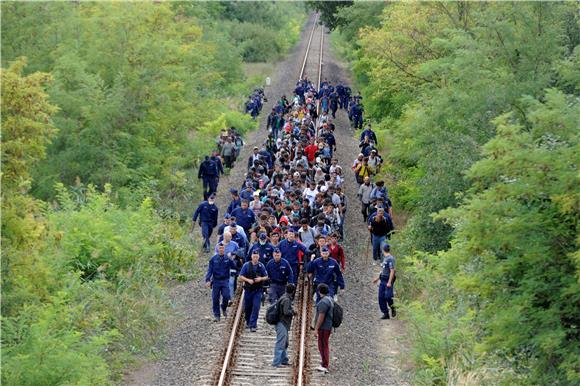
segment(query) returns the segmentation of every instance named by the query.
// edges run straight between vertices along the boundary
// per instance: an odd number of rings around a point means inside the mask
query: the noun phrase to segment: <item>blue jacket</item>
[[[214,178],[218,176],[219,172],[219,168],[217,164],[214,160],[210,160],[208,156],[200,165],[198,171],[198,178],[206,180]]]
[[[223,164],[219,158],[215,156],[213,156],[209,159],[215,163],[218,171],[218,177],[219,175],[220,174],[224,174]]]
[[[286,240],[281,241],[279,247],[283,258],[287,260],[291,265],[296,265],[299,263],[298,256],[298,252],[301,251],[306,254],[308,250],[304,245],[294,240],[294,242],[290,243]]]
[[[229,253],[234,253],[240,248],[237,242],[236,242],[232,240],[225,246],[224,251],[224,252],[227,257]],[[218,253],[218,246],[217,243],[214,249],[216,254]],[[219,240],[223,239],[223,237]]]
[[[243,228],[247,230],[254,224],[255,220],[255,215],[252,210],[248,208],[244,210],[241,207],[234,209],[231,215],[236,217],[236,223],[243,227]]]
[[[266,264],[266,268],[269,278],[272,283],[279,284],[287,284],[288,282],[292,282],[294,278],[294,274],[290,265],[286,259],[281,258],[280,262],[276,262],[273,258]]]
[[[258,240],[251,247],[248,253],[246,260],[250,260],[251,255],[254,250],[258,250],[260,258],[260,263],[267,264],[271,260],[273,256],[273,252],[274,248],[271,243],[267,242],[262,245]]]
[[[337,283],[341,289],[345,289],[345,284],[343,276],[338,263],[335,259],[329,257],[326,261],[321,257],[320,257],[309,263],[307,270],[308,273],[314,273],[314,283],[319,284],[324,283],[328,285],[332,284],[336,278]]]
[[[196,222],[199,216],[200,223],[209,223],[212,228],[216,226],[218,221],[218,209],[215,204],[211,205],[207,201],[203,201],[197,208],[194,213],[192,218],[193,222]]]
[[[254,189],[250,188],[244,188],[240,193],[240,197],[241,199],[245,199],[249,201],[252,201],[253,197]],[[240,204],[241,206],[241,203]]]
[[[205,282],[220,280],[229,280],[230,276],[230,269],[236,269],[236,265],[235,261],[231,259],[224,255],[219,255],[217,254],[210,258],[207,271],[205,278]]]
[[[233,199],[229,205],[227,209],[227,213],[231,214],[235,209],[241,206],[241,198],[237,198],[239,199]]]
[[[377,138],[375,132],[370,129],[366,129],[361,133],[359,141],[363,141],[365,136],[366,136],[376,144],[377,144]]]

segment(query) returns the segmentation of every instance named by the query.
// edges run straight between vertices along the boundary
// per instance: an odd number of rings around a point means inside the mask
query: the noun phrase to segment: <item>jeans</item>
[[[287,353],[288,343],[288,330],[283,322],[278,322],[276,325],[276,341],[274,351],[274,358],[272,363],[274,366],[278,366],[282,364],[288,364],[289,362]]]
[[[229,286],[231,297],[233,297],[237,288],[237,282],[238,276],[237,272],[234,274],[230,273]]]
[[[225,312],[230,298],[229,284],[227,279],[223,280],[214,280],[212,284],[212,305],[213,313],[216,318],[220,318],[220,294],[222,298],[221,310]]]
[[[246,324],[251,328],[257,328],[257,323],[261,302],[263,292],[262,288],[255,290],[246,290],[244,297],[244,309]]]
[[[385,315],[389,315],[389,308],[394,309],[394,303],[393,299],[394,295],[394,279],[389,289],[387,286],[387,281],[381,279],[378,292],[378,299],[379,305],[381,312]]]
[[[274,304],[277,300],[279,298],[285,293],[286,286],[285,284],[271,283],[268,292],[268,299],[270,304]]]
[[[382,251],[381,250],[386,241],[386,236],[380,236],[372,235],[373,258],[374,261],[378,261],[380,260],[382,255]]]
[[[321,366],[328,369],[329,367],[329,338],[332,330],[328,330],[318,329],[318,347],[321,358]]]

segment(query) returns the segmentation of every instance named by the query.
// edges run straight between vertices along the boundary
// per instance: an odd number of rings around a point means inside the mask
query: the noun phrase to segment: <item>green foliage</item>
[[[353,4],[353,1],[344,1],[308,1],[306,2],[309,7],[319,12],[320,14],[320,19],[321,23],[331,30],[335,29],[339,25],[341,20],[337,14],[342,8],[347,7]]]
[[[395,207],[411,213],[405,227],[393,240],[402,270],[401,293],[404,299],[418,384],[574,384],[579,382],[577,311],[580,300],[578,252],[578,130],[580,113],[578,103],[578,7],[569,3],[437,3],[388,4],[379,19],[371,18],[367,27],[348,15],[367,12],[370,6],[357,3],[338,12],[343,18],[341,48],[348,51],[369,118],[377,122],[379,141],[388,157],[385,169],[394,185],[389,187]],[[357,40],[347,44],[345,36],[350,36],[358,30]]]
[[[12,3],[2,3],[2,180],[2,383],[17,385],[69,385],[110,384],[116,382],[136,354],[147,356],[157,341],[169,310],[163,287],[168,281],[193,279],[195,252],[183,223],[190,216],[193,199],[200,197],[196,168],[201,157],[214,148],[214,138],[222,128],[233,126],[244,133],[256,127],[256,123],[239,111],[240,101],[246,97],[250,83],[243,78],[243,46],[261,60],[274,60],[296,41],[304,15],[303,6],[295,4],[165,3]],[[245,25],[254,33],[238,39],[233,25]],[[253,47],[264,38],[272,47]],[[265,21],[268,27],[258,32],[256,25]]]

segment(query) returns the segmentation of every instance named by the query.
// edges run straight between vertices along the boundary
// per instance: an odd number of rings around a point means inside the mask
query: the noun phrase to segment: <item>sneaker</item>
[[[223,310],[223,317],[226,318],[227,318],[228,314],[227,316],[227,310]]]
[[[315,369],[318,371],[320,371],[324,373],[328,373],[328,369],[322,366],[320,366]]]
[[[377,264],[376,260],[373,260],[372,263],[373,266],[376,266]]]
[[[258,330],[255,328],[250,328],[250,332],[255,332]]]
[[[384,319],[390,319],[389,315],[387,314],[383,314],[383,315],[380,319],[386,320]]]
[[[220,317],[215,317],[214,320],[214,322],[220,322]]]

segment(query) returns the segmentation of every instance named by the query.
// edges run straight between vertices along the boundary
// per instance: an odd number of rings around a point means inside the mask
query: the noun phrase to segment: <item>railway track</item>
[[[240,287],[234,297],[234,301],[230,309],[230,314],[226,320],[226,334],[223,348],[212,372],[211,379],[205,379],[204,384],[221,386],[228,385],[267,385],[271,386],[294,385],[298,386],[311,385],[325,385],[324,376],[312,370],[319,365],[316,343],[312,338],[310,327],[313,307],[311,284],[305,279],[305,275],[300,272],[293,308],[298,312],[292,323],[292,331],[290,332],[288,353],[291,361],[291,366],[276,368],[271,366],[276,338],[275,329],[266,323],[265,318],[267,304],[261,307],[256,333],[246,329],[243,317],[243,291]],[[318,25],[318,16],[316,16],[304,56],[303,64],[298,78],[306,77],[319,85],[322,78],[324,27]]]

